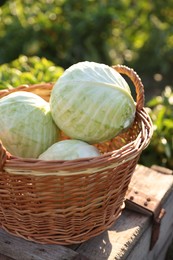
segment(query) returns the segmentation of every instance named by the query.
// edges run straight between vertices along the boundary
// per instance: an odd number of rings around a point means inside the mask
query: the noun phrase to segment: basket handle
[[[7,152],[7,151],[3,145],[0,139],[0,171],[2,171],[5,163],[7,159],[9,159],[11,156],[9,152]]]
[[[118,72],[126,75],[130,78],[133,83],[135,87],[136,93],[137,109],[140,110],[144,107],[145,98],[144,93],[144,87],[140,78],[136,72],[132,69],[127,67],[128,66],[120,65],[115,65],[111,67],[116,70]]]

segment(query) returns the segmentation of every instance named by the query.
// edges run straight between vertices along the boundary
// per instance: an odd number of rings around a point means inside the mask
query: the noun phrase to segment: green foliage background
[[[140,160],[141,163],[145,165],[150,166],[154,164],[159,165],[173,169],[173,92],[171,87],[167,86],[161,94],[161,95],[151,98],[147,105],[147,109],[153,123],[154,132],[149,147],[145,150],[144,150]]]
[[[1,7],[0,12],[0,64],[5,63],[15,59],[21,54],[32,56],[34,55],[44,57],[65,68],[78,61],[85,60],[90,60],[110,64],[123,63],[133,67],[139,71],[151,72],[158,72],[166,74],[170,73],[172,68],[173,62],[173,1],[169,0],[161,1],[160,0],[150,1],[118,0],[120,1],[108,0],[80,0],[40,0],[36,1],[30,0],[17,0],[11,1],[7,0]]]
[[[6,63],[0,66],[0,90],[3,89],[17,87],[24,84],[29,84],[27,85],[48,82],[56,82],[59,77],[60,76],[61,76],[64,71],[63,67],[57,66],[51,61],[44,58],[40,58],[37,56],[28,57],[20,54],[19,58],[9,63]]]

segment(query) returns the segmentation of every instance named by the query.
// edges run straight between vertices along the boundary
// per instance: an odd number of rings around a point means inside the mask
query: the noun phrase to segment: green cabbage
[[[112,68],[106,65],[93,62],[84,61],[73,65],[65,71],[55,84],[52,91],[50,99],[50,107],[53,119],[57,125],[65,134],[74,139],[82,140],[92,144],[93,143],[97,143],[109,140],[131,125],[134,119],[136,108],[135,103],[132,97],[129,86],[122,76]]]
[[[89,145],[88,143],[78,140],[74,140],[70,139],[72,140],[66,140],[60,141],[54,144],[50,147],[43,153],[40,155],[38,159],[45,160],[71,160],[81,158],[92,157],[99,156],[100,154],[99,150],[95,147],[93,145]]]
[[[54,143],[58,140],[59,130],[53,121],[51,114],[50,109],[49,103],[37,95],[32,93],[22,91],[18,91],[10,94],[0,99],[0,139],[2,140],[3,144],[10,153],[16,156],[27,158],[36,158],[44,151]]]

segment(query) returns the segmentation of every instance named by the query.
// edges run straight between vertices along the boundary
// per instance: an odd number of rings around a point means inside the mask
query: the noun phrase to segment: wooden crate
[[[158,167],[147,168],[138,164],[133,175],[127,194],[127,206],[120,217],[112,227],[98,236],[78,245],[65,246],[53,245],[43,245],[28,241],[14,236],[1,229],[0,232],[0,260],[71,260],[134,260],[138,259],[143,260],[164,260],[167,249],[173,238],[173,209],[172,205],[173,199],[173,178],[172,171]],[[130,209],[129,208],[128,202],[135,200],[136,190],[139,195],[143,194],[142,199],[144,199],[143,203],[148,202],[148,207],[151,208],[158,202],[162,209],[164,209],[166,213],[163,217],[160,224],[160,231],[158,239],[152,249],[150,248],[151,244],[151,237],[153,230],[153,216],[152,212],[147,212],[145,205],[141,213]],[[146,200],[149,196],[151,200]],[[134,191],[134,199],[132,194]]]

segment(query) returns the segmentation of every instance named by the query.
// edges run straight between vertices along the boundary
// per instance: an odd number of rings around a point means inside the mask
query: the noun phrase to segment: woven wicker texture
[[[111,226],[120,215],[124,206],[124,199],[130,180],[143,149],[147,147],[150,141],[152,134],[152,124],[149,116],[144,108],[144,90],[142,82],[134,70],[127,67],[118,65],[112,67],[120,73],[129,77],[133,83],[136,90],[136,114],[134,124],[126,131],[110,141],[96,145],[102,153],[100,157],[79,159],[68,161],[43,161],[35,159],[25,159],[16,157],[10,154],[0,141],[0,220],[1,226],[9,232],[23,238],[41,243],[60,244],[68,244],[79,243],[84,241],[99,234]],[[48,101],[53,86],[52,82],[30,86],[21,86],[15,89],[6,90],[0,91],[0,98],[12,92],[21,90],[33,92],[37,94]],[[62,132],[62,138],[68,138]]]

